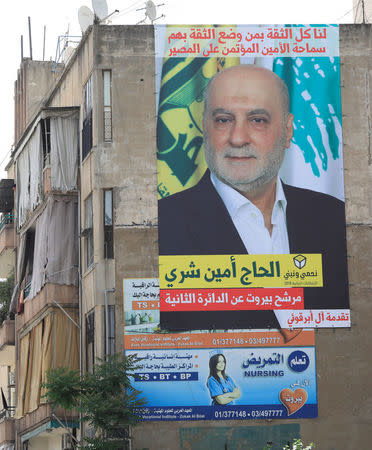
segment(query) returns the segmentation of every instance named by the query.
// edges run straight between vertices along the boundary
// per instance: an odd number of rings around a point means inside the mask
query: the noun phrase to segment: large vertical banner
[[[159,71],[158,119],[157,124],[159,214],[160,323],[162,328],[171,331],[212,329],[350,327],[346,250],[345,215],[343,181],[339,46],[337,26],[239,26],[174,27],[156,26],[156,54]]]

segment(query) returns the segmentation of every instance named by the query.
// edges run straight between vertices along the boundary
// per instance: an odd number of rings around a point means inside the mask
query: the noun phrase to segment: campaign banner
[[[172,297],[170,290],[183,290],[183,301],[190,293],[199,296],[201,289],[277,289],[278,298],[285,293],[279,289],[303,288],[303,312],[320,310],[324,313],[306,323],[321,326],[350,326],[342,152],[342,118],[340,94],[340,67],[338,27],[333,25],[283,26],[213,25],[167,26],[158,25],[154,28],[157,75],[157,129],[159,220],[160,322],[163,329],[170,331],[213,329],[273,328],[290,327],[291,313],[298,308],[277,307],[272,300],[270,311],[262,301],[248,302],[248,292],[244,301],[232,305],[234,293],[230,291],[207,311],[199,307],[201,302],[166,302],[161,299]],[[235,259],[240,271],[228,266],[227,257]],[[306,264],[317,258],[313,266],[301,267],[301,260],[294,257],[303,258]],[[328,320],[333,311],[338,311],[340,320]],[[175,299],[182,292],[174,292]]]

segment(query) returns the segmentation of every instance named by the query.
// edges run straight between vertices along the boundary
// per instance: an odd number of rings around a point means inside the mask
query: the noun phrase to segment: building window
[[[108,308],[108,331],[107,329],[108,337],[108,355],[112,355],[115,354],[115,306],[113,305],[109,305]]]
[[[41,134],[42,138],[43,156],[43,167],[45,167],[50,164],[50,159],[51,141],[50,122],[50,118],[46,118],[41,120]]]
[[[93,264],[94,258],[94,254],[93,231],[93,213],[92,194],[90,194],[85,201],[85,228],[83,232],[83,236],[85,237],[85,254],[86,270]]]
[[[112,142],[112,112],[111,97],[112,99],[111,92],[111,70],[103,70],[103,93],[104,115],[104,142]]]
[[[92,312],[86,315],[86,368],[87,372],[93,372],[94,367],[95,353],[95,343],[94,345],[95,337],[95,314],[93,310]]]
[[[26,242],[24,262],[23,264],[24,270],[23,274],[23,279],[21,285],[24,291],[24,298],[27,298],[30,292],[33,270],[34,255],[35,237],[35,230],[31,227],[26,233]],[[23,307],[21,307],[18,312],[23,312]]]
[[[84,159],[90,151],[93,145],[92,138],[92,108],[93,110],[92,103],[92,77],[90,77],[86,84],[84,88],[83,127],[82,132],[82,159]]]
[[[112,193],[112,189],[108,190],[104,190],[104,258],[109,259],[114,257],[113,240],[113,210]]]

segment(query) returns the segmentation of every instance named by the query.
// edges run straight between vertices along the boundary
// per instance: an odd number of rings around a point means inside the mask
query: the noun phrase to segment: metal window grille
[[[112,106],[111,101],[112,97],[111,92],[111,70],[103,70],[103,94],[104,116],[104,142],[112,142]]]

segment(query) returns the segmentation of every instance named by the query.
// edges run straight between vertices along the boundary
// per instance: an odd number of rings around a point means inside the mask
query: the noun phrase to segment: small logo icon
[[[308,396],[307,392],[303,388],[299,388],[294,391],[288,388],[281,390],[279,396],[280,400],[287,410],[288,416],[293,414],[305,405]]]
[[[291,370],[295,372],[303,372],[309,367],[310,361],[309,357],[305,352],[298,350],[293,352],[288,356],[288,365]]]
[[[297,268],[302,269],[306,264],[306,257],[302,256],[304,255],[299,254],[294,257],[293,260],[294,263]]]

